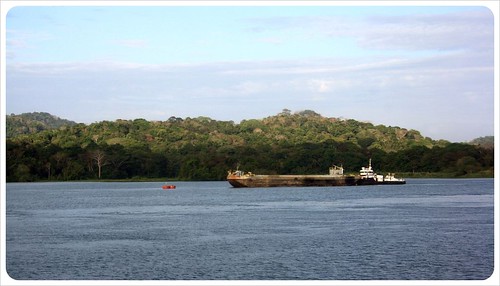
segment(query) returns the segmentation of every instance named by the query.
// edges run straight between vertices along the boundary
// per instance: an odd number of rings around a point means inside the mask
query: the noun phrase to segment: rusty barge
[[[397,178],[391,172],[385,176],[376,174],[372,169],[370,160],[368,167],[362,167],[358,175],[345,175],[342,166],[332,166],[329,170],[329,174],[323,175],[260,175],[249,172],[245,172],[238,170],[228,172],[227,180],[234,188],[242,188],[249,187],[253,188],[260,187],[297,187],[320,186],[346,186],[369,185],[375,185],[404,184],[407,182],[403,179]]]

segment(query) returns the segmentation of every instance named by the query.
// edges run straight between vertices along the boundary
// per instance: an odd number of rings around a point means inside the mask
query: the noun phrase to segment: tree
[[[291,114],[291,110],[284,108],[286,109],[283,109],[281,113],[278,115],[283,116],[290,116]]]
[[[107,160],[106,162],[106,157],[105,153],[101,150],[97,150],[93,152],[92,151],[91,157],[92,155],[92,158],[96,163],[98,167],[98,178],[101,179],[102,167],[108,164]]]
[[[313,174],[326,172],[331,164],[343,165],[347,172],[356,172],[372,158],[376,170],[402,172],[440,172],[462,176],[493,174],[494,158],[494,149],[486,149],[481,145],[459,144],[425,138],[417,131],[356,121],[352,119],[328,118],[308,109],[292,114],[289,109],[285,109],[280,114],[262,119],[242,120],[238,125],[231,121],[217,121],[207,117],[185,118],[172,117],[165,121],[148,122],[144,119],[108,121],[87,125],[80,124],[15,136],[6,140],[6,173],[8,182],[46,179],[53,180],[67,180],[96,178],[117,179],[145,177],[154,178],[162,177],[205,180],[223,180],[227,169],[234,168],[238,162],[242,164],[242,168],[255,173],[282,174]],[[14,121],[8,120],[8,128],[14,128]]]
[[[470,156],[464,156],[457,160],[456,165],[457,176],[458,175],[463,175],[478,172],[481,168],[480,164],[478,163],[474,157]]]

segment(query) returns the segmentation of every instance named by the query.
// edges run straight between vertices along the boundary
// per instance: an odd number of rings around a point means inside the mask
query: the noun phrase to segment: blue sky
[[[232,6],[179,7],[175,6],[90,6],[42,7],[18,6],[9,10],[6,16],[6,113],[44,111],[68,119],[86,123],[107,120],[143,118],[150,120],[165,120],[172,116],[187,117],[208,116],[215,119],[239,121],[243,119],[262,118],[279,113],[284,107],[296,111],[311,109],[325,116],[351,118],[362,121],[419,130],[425,136],[459,142],[494,134],[494,41],[493,30],[494,16],[488,8],[477,6],[468,7],[448,6],[435,7],[339,6]]]

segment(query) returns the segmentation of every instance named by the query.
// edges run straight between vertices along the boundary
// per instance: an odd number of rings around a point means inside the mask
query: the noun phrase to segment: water
[[[400,186],[369,186],[361,187],[234,189],[225,182],[178,182],[176,190],[161,190],[161,183],[27,183],[7,184],[7,205],[6,264],[9,275],[15,279],[83,280],[87,279],[196,280],[228,279],[235,280],[300,280],[307,279],[324,280],[466,280],[487,279],[493,272],[494,224],[493,203],[493,179],[457,180],[439,180],[419,179]]]

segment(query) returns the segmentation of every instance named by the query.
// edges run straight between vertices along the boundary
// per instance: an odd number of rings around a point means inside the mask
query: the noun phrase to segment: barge
[[[370,159],[368,167],[362,167],[358,175],[345,175],[343,167],[333,165],[329,170],[329,174],[321,175],[260,175],[249,172],[245,172],[238,170],[228,172],[227,180],[233,187],[238,188],[251,187],[249,188],[262,187],[297,187],[320,186],[346,186],[369,185],[382,185],[403,184],[407,183],[404,179],[398,178],[392,173],[385,175],[377,175],[372,168]]]

